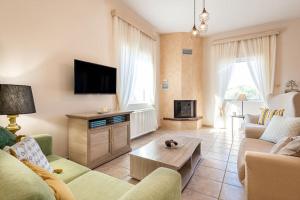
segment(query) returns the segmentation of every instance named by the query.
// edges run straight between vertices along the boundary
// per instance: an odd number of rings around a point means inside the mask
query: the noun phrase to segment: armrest
[[[181,200],[181,177],[179,173],[173,170],[165,168],[158,168],[139,183],[122,196],[119,200]]]
[[[33,135],[32,137],[36,140],[45,156],[51,155],[52,153],[52,136],[45,134],[41,134],[39,135]]]
[[[247,123],[258,124],[259,116],[260,115],[256,115],[246,114],[245,117],[245,123]]]
[[[245,137],[248,138],[259,139],[264,132],[265,130],[265,126],[256,124],[248,123],[249,124],[245,124]]]
[[[246,152],[245,158],[246,162],[246,177],[245,181],[246,189],[246,195],[248,200],[268,200],[266,199],[279,200],[285,199],[292,200],[296,200],[300,199],[300,192],[299,188],[300,182],[300,158],[296,157],[286,156],[273,154],[254,152]]]

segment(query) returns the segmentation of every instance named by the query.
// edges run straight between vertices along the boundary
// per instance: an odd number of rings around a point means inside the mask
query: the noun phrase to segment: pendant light
[[[208,23],[207,23],[209,18],[209,14],[206,10],[205,0],[203,0],[203,10],[201,14],[200,15],[200,20],[201,22],[199,27],[200,33],[206,33],[208,29]]]
[[[200,20],[205,22],[208,21],[209,17],[209,14],[206,10],[205,0],[203,0],[203,10],[201,14],[200,15]]]
[[[199,31],[196,27],[195,18],[196,18],[195,14],[196,16],[195,12],[196,12],[195,4],[195,0],[194,1],[194,25],[192,29],[192,35],[193,37],[197,37],[199,33]]]
[[[199,28],[200,32],[203,33],[207,32],[208,28],[208,24],[204,21],[202,20],[200,25]]]

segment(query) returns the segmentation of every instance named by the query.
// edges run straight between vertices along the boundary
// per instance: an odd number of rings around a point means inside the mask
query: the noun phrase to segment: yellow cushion
[[[44,169],[40,167],[29,162],[30,161],[23,160],[22,162],[34,172],[42,178],[49,186],[54,192],[54,193],[56,200],[75,200],[75,199],[71,191],[67,185],[62,181],[58,178]]]
[[[267,108],[263,108],[262,110],[261,108],[261,114],[259,118],[258,124],[263,125],[267,125],[269,121],[273,118],[272,117],[276,115],[277,116],[283,116],[284,112],[284,109],[272,110],[271,110]]]

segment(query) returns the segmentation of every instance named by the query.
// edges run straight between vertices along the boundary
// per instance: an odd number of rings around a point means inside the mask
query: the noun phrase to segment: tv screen
[[[116,92],[116,68],[108,67],[109,66],[100,65],[83,61],[78,60],[74,60],[74,72],[75,91],[74,89],[75,94],[115,94]]]

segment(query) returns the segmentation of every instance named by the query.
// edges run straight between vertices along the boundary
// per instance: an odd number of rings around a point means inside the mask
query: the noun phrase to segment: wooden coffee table
[[[200,160],[201,152],[201,140],[198,138],[183,136],[178,136],[166,135],[149,143],[142,147],[135,150],[130,153],[130,176],[138,180],[141,180],[149,174],[156,169],[160,167],[164,167],[172,169],[177,171],[181,174],[182,180],[182,189],[184,189],[187,184],[192,176],[197,165]],[[178,142],[178,148],[166,148],[164,142],[164,141],[168,139],[172,139]]]

